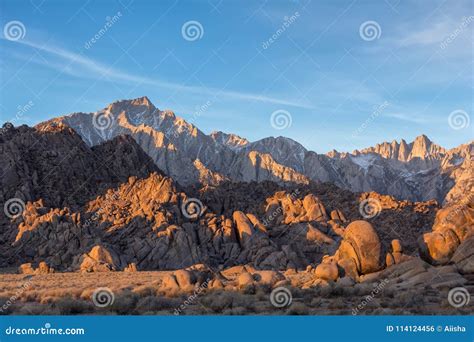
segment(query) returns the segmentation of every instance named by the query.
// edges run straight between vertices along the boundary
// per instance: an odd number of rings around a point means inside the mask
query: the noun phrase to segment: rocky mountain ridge
[[[319,263],[324,255],[334,253],[344,233],[344,225],[361,218],[360,202],[375,197],[382,211],[373,221],[377,232],[382,239],[381,248],[389,249],[389,240],[404,236],[406,250],[413,253],[416,249],[416,238],[421,234],[430,231],[437,205],[435,201],[419,203],[400,201],[373,193],[355,194],[328,183],[287,183],[283,185],[269,181],[236,183],[223,180],[220,184],[186,189],[161,172],[131,137],[122,135],[90,148],[68,124],[58,123],[31,127],[8,128],[0,140],[0,157],[2,161],[0,177],[0,202],[6,215],[0,215],[0,250],[2,256],[0,268],[29,262],[37,266],[42,262],[59,271],[77,271],[121,270],[130,267],[142,270],[177,269],[201,263],[215,267],[250,264],[263,269],[305,268],[309,264]],[[13,199],[17,201],[17,212],[7,204]]]
[[[424,135],[418,136],[413,143],[400,142],[384,143],[352,153],[341,153],[334,151],[324,155],[309,151],[296,141],[283,137],[271,137],[252,142],[235,135],[216,131],[207,136],[195,126],[176,116],[172,111],[160,111],[145,96],[139,99],[118,101],[93,114],[76,113],[39,124],[40,128],[52,124],[63,123],[74,129],[90,147],[124,134],[131,135],[161,170],[184,186],[199,184],[218,184],[224,181],[273,181],[281,183],[306,184],[310,181],[331,182],[338,186],[355,192],[372,191],[414,201],[435,199],[441,202],[447,202],[473,191],[472,163],[474,152],[473,142],[448,150],[432,142]]]

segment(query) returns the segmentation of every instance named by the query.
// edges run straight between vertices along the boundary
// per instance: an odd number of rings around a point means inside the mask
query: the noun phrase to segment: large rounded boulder
[[[353,260],[357,268],[358,274],[365,274],[377,271],[381,268],[381,243],[378,235],[376,231],[370,223],[362,220],[352,222],[346,229],[343,239],[337,253],[338,260],[349,259]]]
[[[426,261],[434,265],[447,264],[458,248],[463,242],[474,235],[474,206],[473,199],[466,205],[452,205],[439,210],[436,216],[432,231],[424,234],[420,237],[418,241],[420,256]]]

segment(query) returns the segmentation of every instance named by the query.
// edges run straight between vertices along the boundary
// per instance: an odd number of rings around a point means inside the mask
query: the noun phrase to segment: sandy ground
[[[0,314],[47,314],[74,315],[78,314],[161,315],[215,315],[224,314],[228,315],[283,314],[303,315],[404,314],[473,314],[473,303],[460,309],[453,308],[447,301],[446,291],[436,291],[423,287],[397,292],[372,284],[358,284],[346,285],[338,283],[304,289],[286,285],[287,291],[278,297],[271,294],[276,290],[270,286],[261,285],[242,288],[227,286],[222,289],[209,288],[206,284],[196,284],[194,288],[186,291],[169,290],[163,284],[163,279],[172,272],[165,271],[145,272],[75,273],[57,273],[41,275],[27,275],[3,273],[10,270],[4,270],[0,275]]]

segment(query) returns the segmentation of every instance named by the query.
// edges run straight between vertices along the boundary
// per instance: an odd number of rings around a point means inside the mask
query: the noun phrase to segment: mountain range
[[[392,195],[399,199],[418,201],[435,199],[441,203],[457,201],[465,194],[473,191],[473,163],[474,150],[472,141],[452,149],[446,149],[436,144],[424,135],[420,135],[412,142],[401,141],[383,142],[374,146],[350,153],[333,151],[322,155],[308,150],[298,142],[286,137],[269,137],[253,142],[233,134],[216,132],[206,135],[194,125],[177,116],[171,110],[162,111],[155,107],[146,96],[137,99],[117,101],[94,113],[75,113],[50,120],[36,125],[39,130],[51,125],[64,124],[76,131],[90,148],[122,135],[130,135],[162,171],[183,186],[198,185],[217,185],[225,181],[244,182],[273,181],[282,184],[307,184],[311,182],[329,182],[353,192],[375,191],[382,194]]]
[[[259,296],[257,292],[291,286],[292,291],[309,291],[311,298],[322,296],[322,288],[338,290],[330,296],[347,307],[346,297],[358,302],[362,293],[353,291],[365,286],[369,295],[375,284],[385,283],[389,291],[383,298],[395,308],[406,307],[399,294],[404,293],[410,300],[430,294],[422,306],[426,313],[443,312],[441,299],[446,297],[445,287],[474,286],[474,198],[472,190],[472,142],[447,151],[422,135],[413,142],[386,143],[351,153],[318,154],[287,138],[272,137],[253,142],[237,136],[220,132],[206,134],[169,111],[160,111],[146,98],[116,102],[96,113],[77,113],[56,118],[32,127],[7,124],[0,130],[0,206],[5,214],[0,216],[0,271],[9,275],[0,287],[7,288],[11,279],[21,282],[27,274],[35,279],[51,279],[42,288],[7,310],[14,312],[27,302],[34,302],[34,307],[49,310],[43,303],[52,303],[51,313],[66,309],[63,304],[72,289],[102,283],[108,273],[116,273],[110,283],[119,298],[125,290],[117,279],[124,279],[128,291],[131,279],[154,286],[150,293],[167,296],[184,295],[205,283],[211,291],[254,293],[252,304]],[[0,306],[10,297],[9,292],[0,291]],[[79,289],[75,295],[80,301],[91,296]],[[354,189],[376,190],[399,197],[373,192],[360,192]],[[155,278],[154,273],[136,271],[166,271]],[[411,197],[431,199],[427,201],[409,201]],[[57,283],[69,290],[56,291]],[[347,291],[342,301],[339,291]],[[137,314],[149,311],[137,308]],[[442,208],[436,200],[445,202]]]
[[[5,128],[0,136],[0,200],[5,215],[0,215],[0,268],[18,266],[22,263],[37,265],[43,262],[58,271],[86,271],[123,270],[132,265],[140,270],[177,269],[202,263],[216,267],[251,264],[263,269],[305,268],[309,264],[320,261],[325,254],[333,254],[344,234],[344,225],[361,218],[360,202],[364,200],[378,202],[380,213],[370,220],[376,225],[384,251],[389,249],[390,240],[403,236],[405,250],[413,254],[417,249],[416,239],[422,233],[430,230],[438,206],[435,201],[422,202],[396,201],[392,197],[375,194],[357,194],[328,183],[299,184],[292,182],[281,184],[265,180],[246,182],[222,181],[219,185],[183,186],[163,173],[130,135],[120,135],[93,147],[88,146],[74,129],[60,121],[31,128],[26,126]]]

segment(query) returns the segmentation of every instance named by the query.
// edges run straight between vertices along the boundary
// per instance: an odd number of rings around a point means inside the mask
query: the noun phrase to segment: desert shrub
[[[153,311],[155,312],[164,310],[173,310],[179,307],[183,303],[180,299],[161,297],[153,296],[148,296],[139,299],[136,305],[135,309],[137,313],[141,313],[145,311]]]
[[[252,284],[252,285],[245,286],[239,291],[244,294],[251,295],[256,293],[256,286]]]
[[[115,299],[113,303],[110,307],[110,311],[115,312],[120,315],[126,315],[133,314],[134,309],[140,297],[139,295],[134,293],[130,291],[124,291],[115,295]]]
[[[256,292],[257,296],[259,296],[259,298],[262,298],[263,296],[268,297],[268,294],[270,294],[272,290],[272,289],[271,285],[266,284],[262,284],[257,287]]]
[[[84,314],[90,312],[92,312],[93,308],[93,304],[82,300],[69,297],[64,297],[66,298],[62,298],[55,302],[54,306],[58,308],[61,315],[67,315]]]
[[[246,295],[236,294],[236,295],[233,299],[232,307],[243,307],[247,309],[249,311],[254,311],[255,309],[256,301],[254,296],[252,295]]]
[[[233,305],[235,294],[234,292],[216,291],[212,294],[203,297],[201,301],[204,306],[212,310],[217,313],[220,313],[227,308],[232,307]]]
[[[20,303],[13,306],[12,314],[17,315],[60,315],[60,310],[56,307],[50,304],[43,305],[36,303]]]
[[[228,308],[224,310],[223,310],[222,314],[227,315],[244,315],[249,313],[247,309],[243,307],[237,307],[233,308]]]
[[[309,311],[309,309],[305,304],[296,302],[298,303],[292,303],[290,307],[287,309],[286,313],[290,315],[308,315]]]
[[[154,287],[147,285],[143,285],[136,287],[131,291],[137,294],[141,297],[146,297],[153,296],[156,294],[156,290]]]
[[[319,307],[321,305],[322,299],[319,297],[314,297],[310,302],[310,306],[313,307]]]

